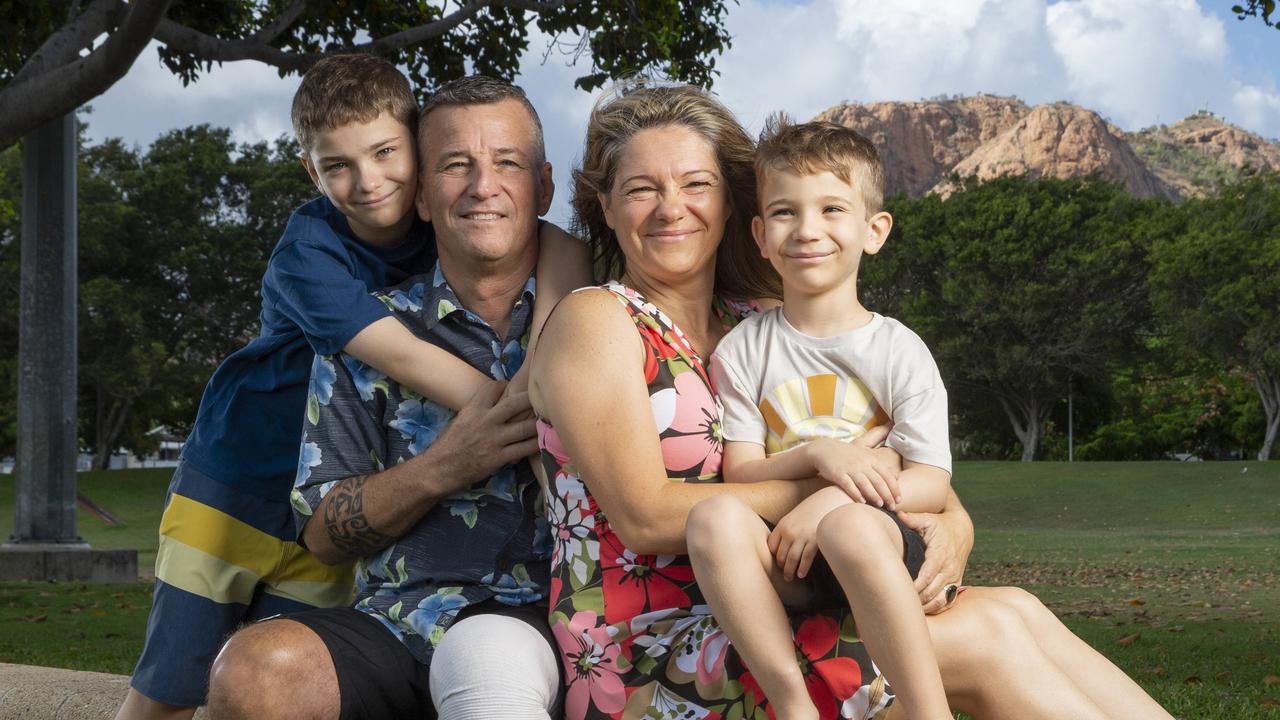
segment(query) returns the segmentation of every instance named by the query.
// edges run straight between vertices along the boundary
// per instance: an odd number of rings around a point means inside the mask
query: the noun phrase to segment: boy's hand
[[[894,508],[901,498],[897,477],[898,472],[883,462],[882,458],[873,449],[857,443],[848,443],[831,439],[818,439],[804,446],[809,453],[817,474],[825,480],[842,489],[855,501]]]
[[[850,498],[838,487],[829,487],[814,492],[780,520],[768,538],[767,543],[787,581],[807,576],[818,550],[816,535],[818,524],[831,510],[850,502]]]

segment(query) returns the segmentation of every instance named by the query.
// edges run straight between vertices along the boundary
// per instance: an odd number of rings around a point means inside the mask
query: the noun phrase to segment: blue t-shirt
[[[370,292],[398,284],[411,276],[429,271],[436,262],[435,239],[429,224],[416,222],[404,241],[394,247],[375,247],[355,237],[345,217],[323,196],[296,209],[269,260],[262,284],[261,332],[258,337],[228,357],[215,372],[206,387],[194,427],[182,450],[183,459],[216,481],[268,499],[287,501],[296,473],[310,370],[314,356],[335,354],[366,326],[392,313]]]

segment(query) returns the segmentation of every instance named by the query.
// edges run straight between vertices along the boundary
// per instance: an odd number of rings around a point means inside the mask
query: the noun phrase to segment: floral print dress
[[[553,489],[547,507],[554,540],[551,575],[551,623],[566,673],[566,719],[605,718],[766,720],[774,715],[753,678],[720,629],[695,582],[687,555],[637,555],[621,543],[548,422],[539,421],[540,444]],[[679,329],[659,309],[634,290],[614,282],[604,286],[627,308],[647,351],[644,373],[669,479],[674,482],[721,482],[720,406],[703,363]],[[855,635],[852,614],[846,609],[792,616],[796,655],[812,696],[823,718],[881,718],[894,697]],[[744,305],[717,301],[717,310],[728,325],[752,310]]]

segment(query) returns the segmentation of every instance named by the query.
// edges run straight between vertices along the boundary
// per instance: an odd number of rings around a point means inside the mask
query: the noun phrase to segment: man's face
[[[553,192],[550,163],[538,162],[535,152],[533,120],[524,106],[514,99],[489,104],[441,107],[430,112],[421,133],[421,178],[416,205],[421,216],[433,223],[443,256],[451,253],[477,261],[495,261],[528,249],[536,235],[537,218],[549,209]]]

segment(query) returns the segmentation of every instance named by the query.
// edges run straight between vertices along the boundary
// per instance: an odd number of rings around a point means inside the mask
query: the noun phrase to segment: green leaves
[[[1119,186],[1094,178],[1067,180],[1049,178],[1003,177],[982,184],[969,180],[947,199],[891,200],[888,207],[895,215],[895,230],[883,252],[867,260],[863,287],[870,302],[878,300],[926,339],[948,384],[969,386],[1001,400],[1021,441],[1033,457],[1042,425],[1054,403],[1066,395],[1068,381],[1104,378],[1108,364],[1133,353],[1138,334],[1149,322],[1143,282],[1146,270],[1144,236],[1132,228],[1148,202],[1132,199]]]

